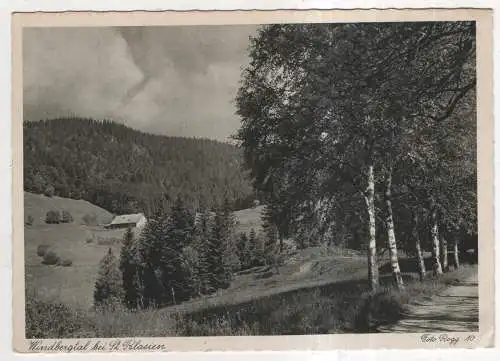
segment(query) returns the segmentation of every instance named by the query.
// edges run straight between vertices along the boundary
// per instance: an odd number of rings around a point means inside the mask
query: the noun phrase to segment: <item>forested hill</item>
[[[214,206],[227,198],[234,203],[235,209],[246,207],[252,200],[251,184],[242,170],[242,158],[239,149],[232,145],[211,140],[162,136],[143,133],[114,122],[75,118],[57,119],[24,123],[24,190],[31,192],[86,200],[117,214],[140,211],[150,213],[159,199],[166,199],[167,203],[181,196],[187,204],[197,206],[201,203],[207,206]]]

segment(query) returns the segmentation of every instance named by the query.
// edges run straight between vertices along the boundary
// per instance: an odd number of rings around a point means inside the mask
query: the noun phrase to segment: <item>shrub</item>
[[[95,241],[96,237],[93,232],[87,229],[86,229],[84,233],[85,233],[85,241],[87,244],[92,243]]]
[[[116,244],[121,242],[121,239],[113,237],[98,237],[97,240],[97,244],[100,245],[104,245],[108,246]]]
[[[68,267],[72,266],[72,260],[68,259],[62,259],[64,260],[60,260],[59,265],[63,267]]]
[[[25,225],[32,226],[34,222],[34,220],[33,216],[30,215],[29,214],[25,220]]]
[[[123,297],[122,280],[122,275],[119,268],[119,263],[117,259],[114,255],[110,247],[104,258],[100,261],[97,279],[95,283],[94,292],[94,305],[97,308],[103,307],[108,308],[112,308],[121,302]]]
[[[55,188],[51,185],[50,185],[46,187],[44,191],[44,195],[48,197],[53,197],[55,193]]]
[[[397,321],[401,318],[404,311],[404,307],[408,302],[408,293],[400,292],[393,288],[386,288],[374,293],[369,293],[362,297],[354,322],[355,329],[359,332],[370,332],[376,330],[378,326],[393,323]]]
[[[82,221],[83,221],[85,225],[92,226],[98,225],[97,216],[94,214],[87,214],[82,217]]]
[[[44,253],[42,264],[49,265],[56,265],[59,263],[60,259],[60,257],[53,251],[48,251]]]
[[[71,214],[67,211],[63,210],[61,213],[61,220],[59,220],[63,223],[71,223],[73,222],[73,218]]]
[[[47,251],[50,247],[49,245],[39,245],[37,248],[37,255],[40,257],[44,257]]]
[[[56,224],[60,223],[60,217],[59,212],[55,211],[49,211],[48,213],[47,211],[45,222],[48,224]]]

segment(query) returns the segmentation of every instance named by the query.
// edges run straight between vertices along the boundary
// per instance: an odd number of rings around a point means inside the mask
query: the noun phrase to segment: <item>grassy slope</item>
[[[92,234],[99,234],[107,238],[116,238],[122,236],[123,231],[101,232],[94,227],[90,227],[72,224],[60,224],[58,225],[42,225],[31,227],[26,227],[25,234],[25,277],[28,288],[36,288],[40,296],[51,299],[56,299],[75,306],[86,307],[92,304],[93,289],[99,261],[104,257],[110,245],[100,245],[95,241],[87,244],[87,239],[93,239]],[[73,263],[71,267],[50,266],[41,264],[42,258],[37,256],[37,247],[42,244],[49,245],[62,259],[70,259]],[[119,255],[119,245],[115,244],[111,246],[114,250],[115,255]]]
[[[235,304],[240,304],[271,296],[329,284],[333,282],[339,282],[356,279],[362,279],[366,277],[366,257],[356,254],[344,255],[334,249],[329,249],[322,247],[315,247],[299,251],[282,265],[278,269],[265,267],[257,267],[249,271],[240,272],[234,279],[229,288],[210,296],[192,300],[178,305],[165,308],[165,312],[192,312],[202,309],[224,307]]]
[[[110,239],[122,239],[124,230],[106,230],[99,226],[86,226],[81,218],[88,214],[94,214],[99,224],[108,223],[112,218],[112,214],[86,201],[55,197],[50,198],[45,196],[25,192],[24,204],[25,212],[25,218],[30,215],[34,218],[34,225],[25,227],[25,250],[26,280],[28,288],[35,288],[39,297],[52,300],[58,300],[73,306],[86,309],[92,305],[92,297],[95,278],[97,274],[98,264],[110,246],[113,248],[115,255],[119,255],[120,243],[108,244]],[[237,223],[237,232],[249,232],[253,228],[258,232],[261,226],[260,215],[264,207],[259,207],[235,212]],[[73,260],[72,267],[58,267],[42,265],[41,258],[37,256],[36,252],[38,245],[49,245],[61,258]],[[63,224],[49,225],[44,222],[46,213],[51,210],[68,210],[72,215],[75,221],[70,224]],[[87,239],[94,239],[88,244]]]
[[[86,201],[69,199],[57,197],[50,198],[25,192],[24,204],[26,217],[30,214],[35,220],[33,226],[25,226],[25,276],[28,288],[36,288],[39,295],[44,298],[60,300],[71,305],[82,306],[88,306],[92,301],[93,286],[99,261],[105,254],[109,245],[97,245],[97,238],[121,238],[124,231],[104,231],[101,226],[85,226],[82,217],[88,214],[94,214],[100,224],[108,223],[112,217],[111,213]],[[49,245],[61,258],[73,260],[72,267],[60,267],[41,265],[41,259],[36,253],[37,246],[42,245]],[[45,215],[49,210],[64,210],[70,211],[75,221],[70,224],[49,225],[44,223]],[[116,255],[119,251],[119,245],[113,245]],[[93,239],[93,243],[87,243],[87,239]]]
[[[247,233],[247,234],[251,231],[252,227],[256,232],[260,232],[262,229],[261,215],[264,209],[264,206],[258,206],[256,207],[237,211],[234,213],[236,220],[237,225],[236,230],[239,233]]]
[[[24,193],[24,213],[25,219],[29,216],[34,217],[34,225],[41,225],[45,224],[44,220],[47,212],[51,210],[66,210],[73,216],[75,224],[84,224],[82,218],[86,215],[95,215],[99,224],[103,224],[107,223],[112,219],[113,215],[109,212],[84,200],[77,200],[55,196],[51,198],[41,195],[25,192]]]

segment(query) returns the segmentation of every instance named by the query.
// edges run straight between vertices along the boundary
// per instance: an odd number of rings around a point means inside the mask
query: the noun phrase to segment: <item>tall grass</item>
[[[377,327],[394,322],[404,317],[405,306],[411,301],[432,295],[443,288],[474,273],[475,267],[465,266],[436,278],[430,277],[422,282],[407,277],[405,290],[399,291],[391,286],[391,277],[383,278],[381,289],[375,293],[369,292],[365,280],[339,282],[326,285],[286,292],[240,304],[219,306],[188,313],[174,313],[168,309],[146,310],[134,312],[124,309],[79,311],[54,302],[42,302],[32,295],[27,295],[26,314],[26,334],[27,338],[78,337],[133,337],[204,336],[266,335],[282,335],[377,332]]]
[[[179,317],[155,310],[143,310],[139,312],[134,312],[118,306],[113,309],[89,310],[82,310],[71,308],[58,302],[47,300],[39,300],[31,291],[26,297],[26,338],[78,338],[97,337],[101,338],[122,337],[161,337],[174,336],[178,334],[176,327]]]

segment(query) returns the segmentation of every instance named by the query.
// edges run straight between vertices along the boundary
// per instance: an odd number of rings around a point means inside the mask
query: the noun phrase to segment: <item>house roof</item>
[[[138,214],[120,215],[115,217],[111,223],[110,222],[111,225],[116,224],[125,224],[136,223],[145,216],[141,213]]]

